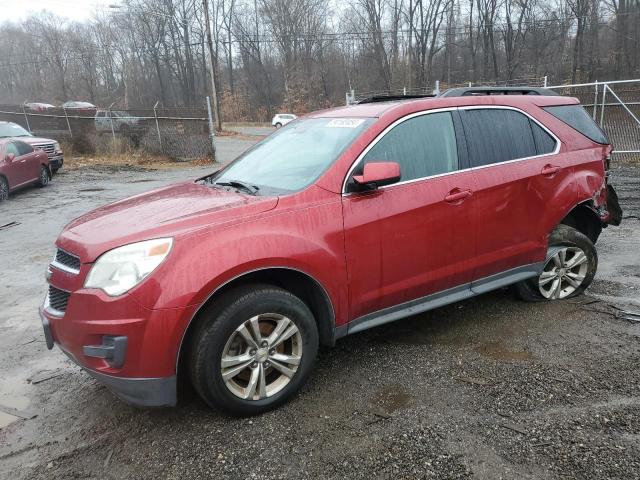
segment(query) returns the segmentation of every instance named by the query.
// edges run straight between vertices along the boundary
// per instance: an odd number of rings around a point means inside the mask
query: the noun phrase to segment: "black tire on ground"
[[[8,199],[9,197],[9,187],[7,179],[3,176],[0,175],[0,202],[1,202]]]
[[[282,126],[283,125],[279,122],[277,122],[275,126],[277,129],[281,128]]]
[[[584,277],[578,287],[570,293],[558,298],[572,298],[582,294],[589,286],[592,282],[596,274],[598,262],[597,250],[592,242],[587,236],[575,229],[567,225],[559,224],[549,236],[549,249],[544,271],[537,277],[520,282],[514,285],[515,293],[523,300],[533,302],[558,299],[555,297],[548,298],[543,295],[539,283],[542,279],[542,275],[548,275],[557,270],[557,268],[549,254],[567,247],[572,251],[567,255],[574,255],[578,248],[586,256]],[[568,261],[570,265],[571,257],[569,257]]]
[[[42,165],[40,171],[38,182],[38,186],[43,187],[47,186],[51,177],[51,172],[50,172],[48,167]]]
[[[54,175],[59,171],[60,167],[55,167],[51,168],[52,177]]]
[[[319,340],[316,322],[309,308],[298,297],[283,289],[269,285],[255,284],[237,288],[225,293],[216,301],[207,306],[198,316],[198,324],[191,339],[188,355],[188,366],[193,386],[206,403],[210,406],[236,416],[247,416],[259,414],[275,408],[290,399],[307,380],[312,370],[318,350]],[[255,315],[272,314],[284,316],[298,328],[301,348],[301,357],[294,373],[282,389],[265,398],[243,399],[232,392],[223,379],[221,361],[227,347],[234,337],[239,335],[236,330]],[[268,361],[264,364],[267,379],[280,374],[272,366],[269,374]],[[252,374],[251,367],[246,367],[245,373]],[[265,338],[270,332],[264,332]]]

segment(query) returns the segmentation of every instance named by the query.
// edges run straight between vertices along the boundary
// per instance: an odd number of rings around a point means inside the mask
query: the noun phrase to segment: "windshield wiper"
[[[259,187],[252,185],[246,183],[238,180],[228,180],[223,182],[214,182],[214,185],[226,186],[230,186],[232,187],[241,189],[251,194],[251,195],[255,195],[258,191]]]

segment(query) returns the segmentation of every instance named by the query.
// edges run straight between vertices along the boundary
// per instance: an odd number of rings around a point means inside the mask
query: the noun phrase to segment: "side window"
[[[18,141],[14,143],[18,151],[20,156],[28,154],[33,152],[33,148],[29,145],[23,142]]]
[[[535,156],[538,154],[533,134],[528,117],[518,111],[506,109],[469,109],[461,112],[463,117],[465,132],[469,146],[469,151],[471,159],[471,166],[475,167]]]
[[[5,155],[13,154],[16,158],[17,157],[20,155],[14,143],[8,143],[5,150]]]
[[[555,151],[556,145],[556,140],[533,120],[530,120],[530,124],[533,132],[534,140],[536,145],[537,153],[540,155],[552,153]]]
[[[414,117],[399,124],[388,132],[367,152],[359,169],[365,164],[378,161],[395,161],[400,165],[401,173],[401,182],[454,171],[458,169],[458,155],[453,118],[451,112],[439,112]]]

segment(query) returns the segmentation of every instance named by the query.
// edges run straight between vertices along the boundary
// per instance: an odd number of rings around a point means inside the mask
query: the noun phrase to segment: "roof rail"
[[[449,89],[444,92],[439,96],[444,97],[458,97],[465,96],[488,95],[532,95],[555,96],[559,94],[552,90],[538,87],[494,87],[488,86],[486,87],[465,87]]]
[[[356,102],[358,104],[375,103],[380,102],[401,100],[405,100],[425,98],[432,98],[437,95],[431,94],[421,94],[393,95],[374,95],[363,99]]]

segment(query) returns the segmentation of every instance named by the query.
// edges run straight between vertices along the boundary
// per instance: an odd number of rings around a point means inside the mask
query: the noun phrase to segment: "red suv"
[[[581,294],[593,280],[597,266],[596,241],[603,227],[620,222],[621,212],[606,176],[611,145],[577,100],[538,90],[464,89],[425,99],[378,100],[312,113],[287,125],[221,170],[203,178],[162,188],[99,208],[69,223],[56,242],[57,251],[48,271],[49,290],[40,312],[49,349],[56,342],[65,353],[120,397],[138,405],[175,405],[177,374],[186,374],[207,404],[238,415],[258,414],[286,401],[309,378],[319,345],[332,345],[340,337],[512,284],[523,299],[534,301],[562,299]]]

